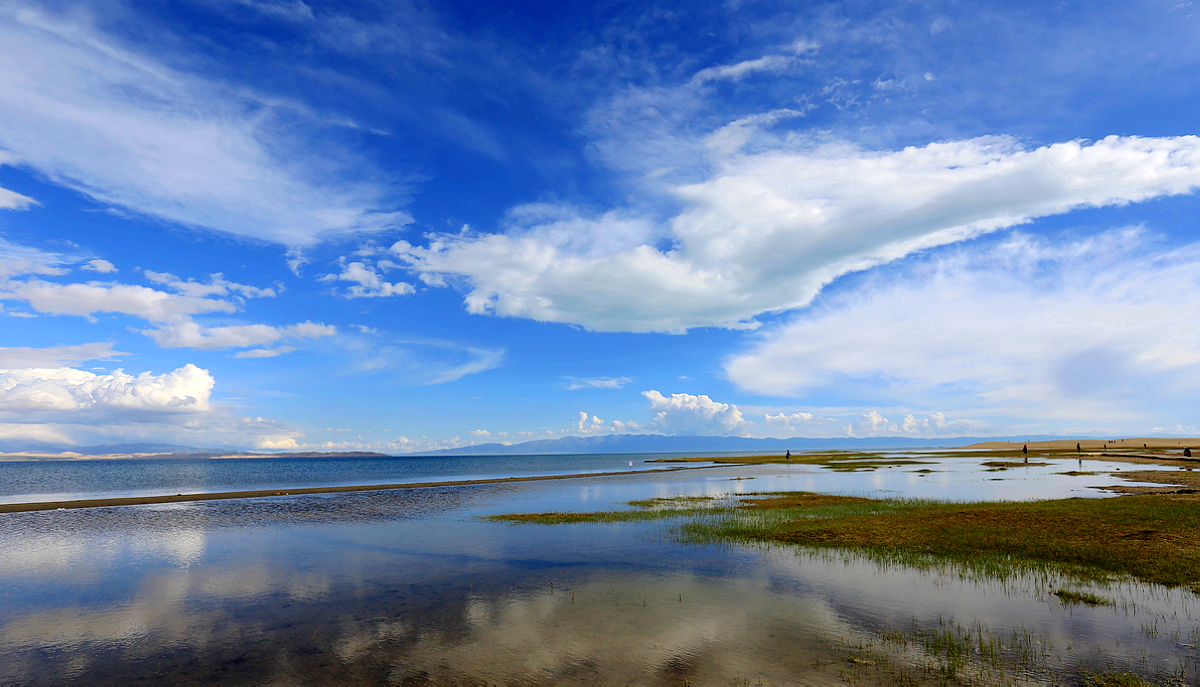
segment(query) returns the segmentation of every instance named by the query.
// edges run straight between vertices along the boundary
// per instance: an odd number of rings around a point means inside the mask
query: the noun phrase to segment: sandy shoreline
[[[48,502],[35,502],[0,504],[0,513],[7,513],[50,510],[173,503],[291,495],[324,494],[369,491],[415,489],[437,487],[495,484],[640,474],[648,474],[721,467],[717,465],[662,468],[650,470],[556,475],[529,476],[467,480],[449,480],[429,482],[375,485],[358,485],[298,488],[282,490],[256,490],[133,497],[119,497]]]

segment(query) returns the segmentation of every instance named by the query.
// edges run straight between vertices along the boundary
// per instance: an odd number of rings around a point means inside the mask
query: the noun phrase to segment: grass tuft
[[[1057,597],[1063,605],[1076,605],[1081,604],[1093,606],[1110,606],[1114,605],[1114,601],[1089,592],[1077,592],[1061,588],[1051,593]]]

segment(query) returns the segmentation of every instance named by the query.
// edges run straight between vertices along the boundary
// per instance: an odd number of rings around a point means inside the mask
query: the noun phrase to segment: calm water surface
[[[869,472],[834,473],[819,467],[767,465],[529,483],[8,514],[0,522],[0,684],[167,682],[441,684],[837,684],[848,678],[887,685],[895,666],[918,666],[924,659],[918,645],[882,642],[883,631],[969,626],[1036,659],[1007,669],[1006,677],[1027,682],[1079,683],[1081,670],[1133,670],[1145,676],[1194,684],[1198,607],[1193,594],[1126,582],[1094,590],[1116,602],[1106,607],[1064,607],[1050,592],[1065,581],[1043,577],[998,581],[965,579],[955,572],[878,565],[858,557],[780,548],[687,546],[672,542],[660,522],[519,527],[477,519],[490,513],[613,508],[635,498],[797,489],[868,495],[911,495],[953,499],[1038,498],[1101,494],[1087,487],[1117,481],[1106,475],[1073,477],[1057,474],[1077,467],[1075,462],[983,473],[978,460],[954,458],[931,465],[898,466]],[[876,652],[870,662],[851,661],[862,646]],[[1085,462],[1087,471],[1131,467]],[[1000,674],[978,673],[984,684]]]

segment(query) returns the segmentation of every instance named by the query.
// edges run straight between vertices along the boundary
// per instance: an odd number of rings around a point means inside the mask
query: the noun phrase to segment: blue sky
[[[1200,368],[1200,118],[1200,20],[1191,2],[959,3],[662,3],[278,2],[259,0],[40,3],[17,0],[0,7],[0,440],[84,444],[149,441],[220,447],[406,452],[486,442],[628,432],[754,436],[1195,435]]]

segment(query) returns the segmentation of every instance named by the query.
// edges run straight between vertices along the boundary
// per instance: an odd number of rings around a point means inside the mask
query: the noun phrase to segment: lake
[[[1091,588],[1114,602],[1112,606],[1065,605],[1049,592],[1065,581],[1046,574],[1002,581],[967,577],[954,570],[876,564],[857,555],[782,548],[677,544],[661,522],[513,525],[478,519],[493,513],[617,509],[630,499],[785,490],[966,500],[1107,496],[1093,487],[1115,483],[1107,474],[1068,476],[1077,460],[987,473],[978,457],[905,453],[936,465],[904,465],[848,474],[802,465],[759,465],[648,473],[653,456],[508,457],[492,458],[263,461],[95,461],[0,464],[1,496],[8,502],[170,492],[477,478],[492,475],[622,472],[580,479],[0,514],[0,684],[175,682],[437,684],[792,684],[891,683],[901,670],[936,681],[946,638],[969,636],[1005,653],[1002,663],[958,665],[954,676],[980,681],[1079,682],[1083,671],[1129,670],[1163,682],[1194,684],[1200,675],[1196,655],[1200,614],[1193,593],[1128,581]],[[1087,472],[1131,469],[1127,464],[1086,461]]]

